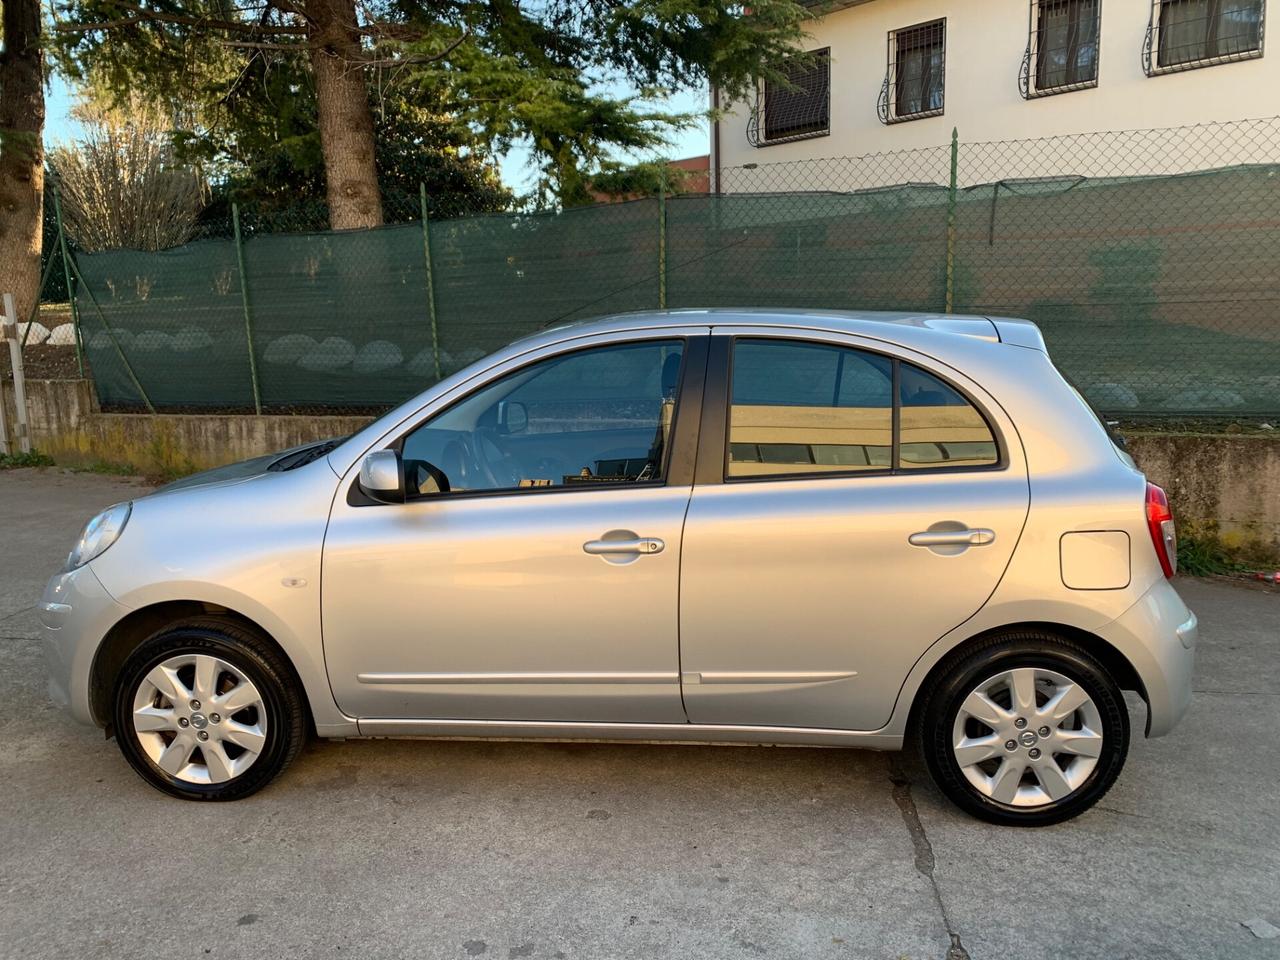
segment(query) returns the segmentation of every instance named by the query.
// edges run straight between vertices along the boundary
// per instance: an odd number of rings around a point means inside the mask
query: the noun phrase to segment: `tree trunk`
[[[354,0],[307,0],[305,9],[313,24],[310,40],[312,44],[311,59],[316,90],[318,121],[325,169],[330,225],[333,229],[367,228],[382,225],[383,217],[375,164],[375,136],[365,77],[360,62],[360,39],[355,30],[356,20]]]
[[[26,321],[39,299],[44,155],[42,138],[45,113],[43,90],[43,59],[41,47],[41,9],[39,0],[0,0],[3,10],[3,50],[0,54],[0,293],[13,292],[20,320]]]

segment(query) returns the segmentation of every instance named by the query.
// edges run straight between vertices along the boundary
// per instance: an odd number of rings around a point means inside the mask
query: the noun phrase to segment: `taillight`
[[[1177,544],[1174,520],[1165,491],[1155,484],[1148,483],[1146,489],[1146,512],[1149,531],[1164,574],[1168,578],[1172,578],[1177,569]]]

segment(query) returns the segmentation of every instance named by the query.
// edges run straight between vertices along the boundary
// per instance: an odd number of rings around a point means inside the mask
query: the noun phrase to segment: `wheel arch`
[[[188,600],[168,600],[154,603],[131,611],[117,622],[105,635],[94,656],[89,679],[89,706],[94,721],[104,727],[108,736],[113,736],[111,698],[121,667],[132,652],[149,638],[185,622],[214,619],[221,620],[253,632],[274,648],[288,668],[292,682],[296,685],[307,711],[306,728],[313,733],[317,730],[311,706],[309,692],[288,652],[263,626],[236,610],[211,602]]]
[[[1122,690],[1135,690],[1149,707],[1148,694],[1138,671],[1126,655],[1106,639],[1080,627],[1058,622],[1033,620],[1007,623],[987,629],[966,638],[939,656],[913,691],[905,729],[909,739],[917,736],[921,710],[927,698],[924,693],[932,688],[955,661],[964,657],[977,645],[1001,634],[1032,630],[1055,634],[1078,643],[1096,657]]]

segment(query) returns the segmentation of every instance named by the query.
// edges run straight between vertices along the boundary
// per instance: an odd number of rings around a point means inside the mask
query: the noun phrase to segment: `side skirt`
[[[851,731],[816,728],[662,723],[653,724],[633,723],[488,720],[440,720],[362,719],[357,722],[361,737],[510,740],[533,739],[572,741],[637,741],[655,743],[754,744],[820,746],[886,750],[900,750],[903,745],[903,736],[873,731]]]

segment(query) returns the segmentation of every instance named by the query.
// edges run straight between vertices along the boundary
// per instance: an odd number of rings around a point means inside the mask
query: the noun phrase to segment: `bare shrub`
[[[90,101],[82,103],[73,113],[86,130],[83,138],[49,152],[49,162],[61,192],[65,224],[70,237],[86,252],[119,248],[154,251],[176,246],[190,239],[207,196],[207,186],[198,171],[174,165],[169,122],[161,110],[139,99],[120,109]]]

